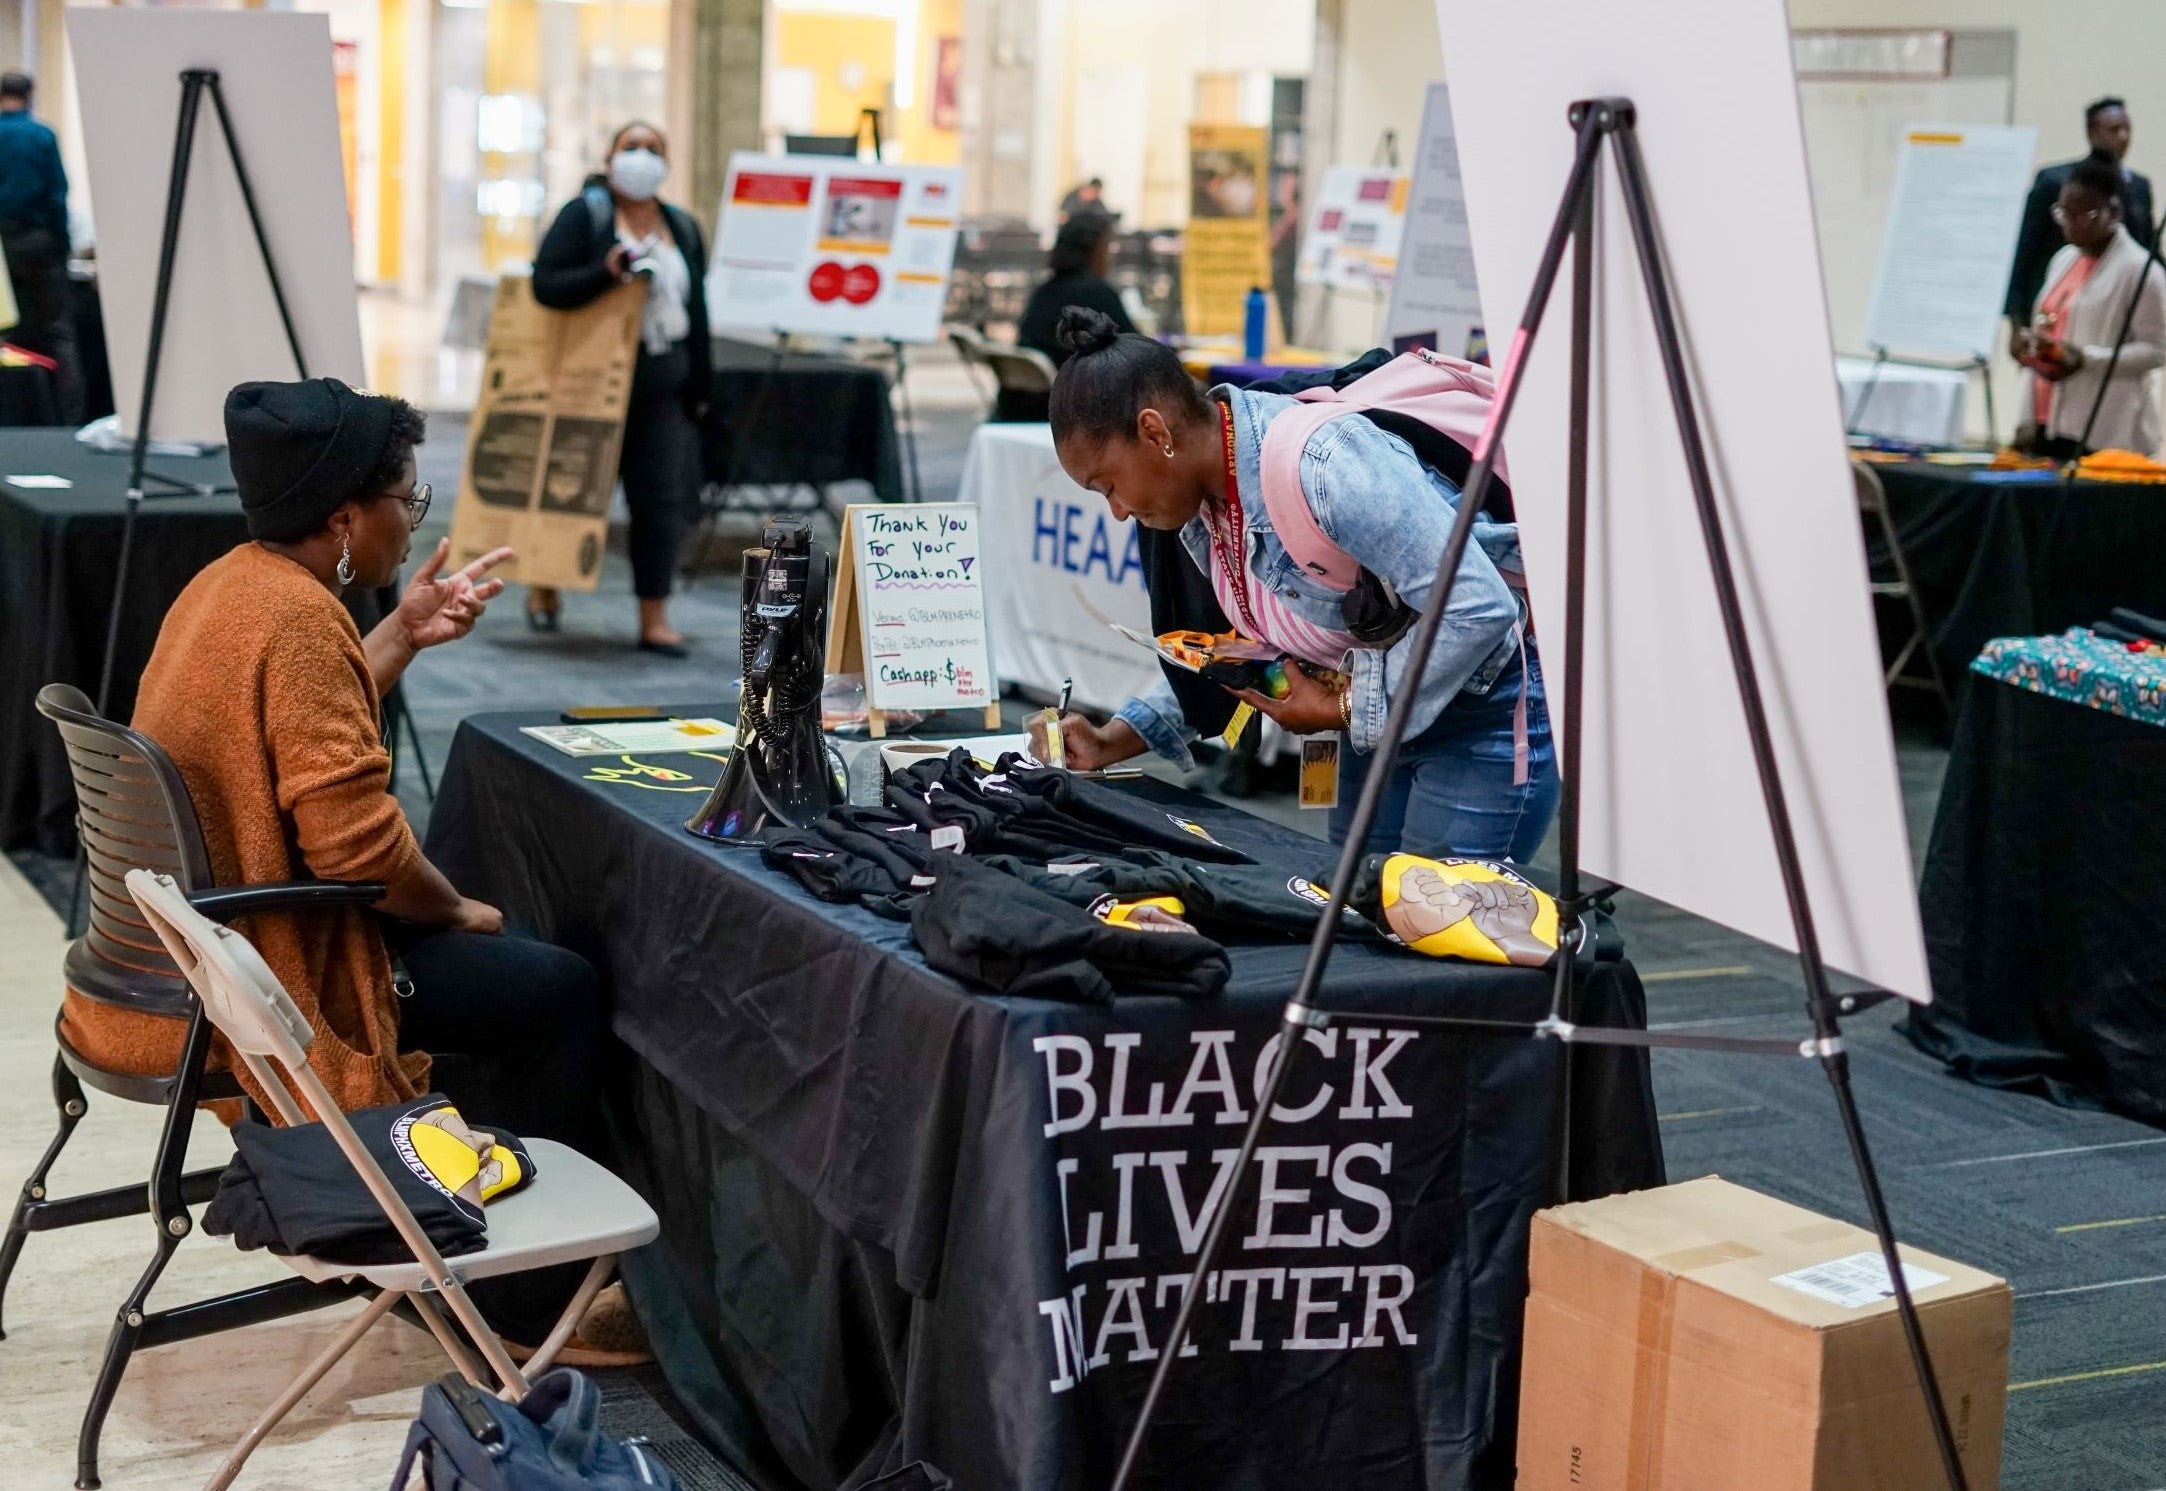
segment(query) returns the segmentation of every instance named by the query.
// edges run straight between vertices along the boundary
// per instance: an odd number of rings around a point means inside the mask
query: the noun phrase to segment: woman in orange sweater
[[[188,785],[218,884],[316,878],[383,883],[376,907],[256,915],[238,922],[312,1024],[311,1065],[344,1109],[394,1103],[432,1090],[430,1054],[461,1056],[433,1083],[475,1119],[596,1152],[599,1134],[598,1061],[607,1037],[606,1010],[594,968],[567,950],[504,934],[499,911],[460,894],[423,853],[390,787],[390,759],[379,733],[380,698],[420,650],[465,637],[503,583],[484,576],[511,555],[502,549],[446,576],[447,540],[420,566],[395,612],[363,638],[339,598],[345,588],[393,585],[431,496],[416,480],[414,449],[424,436],[424,417],[410,405],[323,378],[295,384],[241,384],[226,400],[230,461],[252,539],[206,567],[170,607],[139,689],[134,725],[168,751]],[[70,996],[64,1013],[69,1039],[96,1061],[148,1072],[172,1071],[181,1040],[172,1023]],[[546,1289],[525,1309],[496,1300],[500,1327],[516,1340],[538,1341],[564,1296]]]

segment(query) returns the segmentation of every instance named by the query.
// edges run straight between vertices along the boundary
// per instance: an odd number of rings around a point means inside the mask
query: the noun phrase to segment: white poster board
[[[875,711],[981,709],[994,705],[997,694],[989,658],[978,511],[974,504],[958,503],[899,505],[865,504],[848,507],[844,541],[854,584],[852,602],[838,606],[840,625],[857,625],[869,703]]]
[[[1324,170],[1297,262],[1297,280],[1331,289],[1389,290],[1399,261],[1408,203],[1409,176],[1388,168],[1366,169],[1335,165]]]
[[[1567,106],[1590,96],[1631,97],[1730,552],[1823,954],[1832,966],[1919,1001],[1930,995],[1863,549],[1835,390],[1784,0],[1562,0],[1540,7],[1438,0],[1442,39],[1453,64],[1453,109],[1489,326],[1517,325],[1574,156]],[[1588,870],[1783,948],[1796,944],[1620,192],[1606,150],[1596,275],[1586,648],[1582,852]],[[1521,390],[1506,441],[1539,636],[1563,637],[1569,343],[1568,274],[1530,356],[1515,371]],[[1543,657],[1550,699],[1563,697],[1565,658],[1553,645]]]
[[[1987,356],[1995,349],[2021,218],[2032,177],[2037,131],[2029,127],[1934,124],[1909,126],[1904,137],[1863,329],[1866,347],[1948,358]]]
[[[328,19],[320,14],[132,8],[69,8],[66,18],[81,108],[89,181],[98,227],[99,278],[114,390],[123,429],[133,434],[142,388],[184,69],[215,69],[309,374],[366,384]],[[298,376],[215,111],[207,94],[199,109],[164,335],[151,433],[160,438],[223,443],[224,396],[237,382]]]
[[[1398,349],[1419,343],[1445,354],[1473,359],[1486,355],[1482,304],[1447,84],[1433,83],[1428,89],[1410,186],[1405,228],[1385,328],[1386,345]]]
[[[731,158],[708,279],[709,318],[717,327],[927,343],[938,338],[961,214],[962,169],[879,165],[842,157],[768,156],[739,151]]]
[[[1136,524],[1113,517],[1104,499],[1078,486],[1060,469],[1049,425],[988,422],[973,434],[961,478],[960,499],[982,513],[983,581],[997,676],[1046,700],[1056,697],[1064,679],[1072,679],[1074,704],[1109,711],[1147,691],[1162,678],[1155,654],[1122,638],[1105,623],[1119,623],[1147,636],[1152,630]]]

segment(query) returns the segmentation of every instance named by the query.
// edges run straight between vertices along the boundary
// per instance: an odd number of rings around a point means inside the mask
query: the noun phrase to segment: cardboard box
[[[1928,1491],[1945,1483],[1932,1431],[1873,1234],[1719,1180],[1711,1178],[1541,1212],[1533,1223],[1518,1450],[1519,1491]],[[2006,1282],[1964,1265],[1905,1248],[1905,1266],[1973,1491],[1997,1491],[2013,1306]]]
[[[613,288],[579,310],[558,313],[538,305],[525,276],[504,276],[497,289],[486,343],[482,387],[470,424],[467,457],[452,523],[450,566],[462,566],[503,544],[515,548],[516,558],[495,572],[497,577],[526,584],[592,591],[599,581],[631,379],[637,356],[646,292],[645,279]]]

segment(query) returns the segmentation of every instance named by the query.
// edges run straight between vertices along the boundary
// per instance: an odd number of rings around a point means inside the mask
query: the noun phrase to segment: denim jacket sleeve
[[[1173,688],[1161,675],[1145,693],[1127,700],[1117,711],[1116,717],[1128,723],[1144,741],[1151,751],[1184,769],[1192,769],[1195,762],[1189,745],[1199,734],[1187,724]]]
[[[1423,464],[1404,442],[1361,417],[1332,419],[1311,438],[1300,463],[1303,485],[1321,528],[1338,547],[1388,583],[1411,608],[1424,607],[1461,497],[1452,483]],[[1470,541],[1460,564],[1447,611],[1426,669],[1411,685],[1418,691],[1408,729],[1409,736],[1426,729],[1506,644],[1519,617],[1519,604],[1481,543]],[[1354,695],[1350,744],[1363,753],[1372,750],[1382,737],[1390,699],[1406,686],[1411,634],[1387,650],[1357,649],[1351,656]]]

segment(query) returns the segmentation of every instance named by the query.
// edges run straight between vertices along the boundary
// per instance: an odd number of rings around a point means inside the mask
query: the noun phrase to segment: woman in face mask
[[[629,547],[640,614],[639,649],[679,659],[687,655],[686,639],[671,626],[666,611],[678,546],[695,512],[702,477],[700,428],[711,390],[711,354],[703,279],[706,255],[696,219],[659,196],[669,169],[667,143],[658,128],[637,121],[621,128],[612,140],[606,172],[590,177],[580,196],[562,208],[536,251],[532,277],[535,299],[550,309],[575,310],[636,275],[647,280],[647,300],[618,468],[630,512]],[[538,630],[557,629],[557,593],[537,587],[528,592],[528,621]]]

